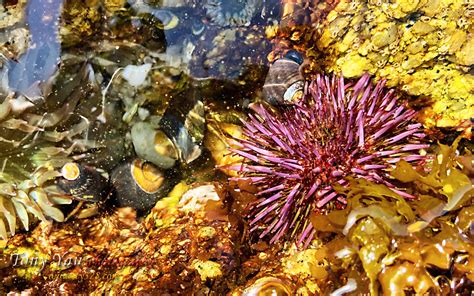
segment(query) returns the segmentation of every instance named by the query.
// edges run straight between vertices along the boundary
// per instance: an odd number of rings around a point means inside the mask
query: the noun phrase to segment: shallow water
[[[159,124],[160,118],[166,111],[167,116],[161,125],[166,126],[172,137],[181,138],[179,145],[186,151],[192,148],[186,130],[179,127],[184,124],[185,117],[196,102],[206,100],[235,106],[250,101],[257,86],[262,84],[267,66],[266,56],[271,48],[263,33],[263,26],[277,20],[279,12],[274,3],[253,3],[260,9],[248,11],[254,15],[233,16],[214,11],[216,5],[210,4],[214,12],[206,14],[206,9],[191,3],[182,3],[177,7],[162,7],[141,2],[119,3],[107,2],[103,5],[89,7],[69,2],[63,5],[60,0],[48,3],[30,1],[26,4],[20,2],[16,6],[7,4],[5,14],[12,12],[21,16],[14,25],[3,28],[3,39],[7,41],[5,50],[15,50],[14,42],[18,32],[25,30],[29,35],[29,44],[27,49],[20,52],[12,52],[3,68],[4,92],[12,91],[25,97],[23,108],[28,108],[28,123],[40,124],[47,133],[65,132],[84,121],[88,122],[72,136],[44,137],[40,131],[19,138],[17,132],[5,130],[5,134],[15,133],[5,139],[16,142],[2,143],[4,152],[16,153],[20,148],[25,156],[34,158],[39,147],[52,146],[67,149],[73,144],[81,147],[73,150],[81,158],[91,159],[93,164],[109,172],[121,159],[134,154],[133,149],[121,148],[106,156],[99,156],[104,147],[129,135],[131,126],[149,116],[148,120]],[[135,72],[130,66],[151,65],[151,70],[137,67]],[[130,81],[140,75],[140,86]],[[233,5],[225,4],[224,9],[230,8],[232,14]],[[81,16],[81,8],[91,15]],[[64,8],[60,20],[57,12]],[[197,137],[196,144],[202,140],[202,135]],[[5,158],[5,168],[11,163]],[[104,129],[114,136],[104,134]],[[254,34],[251,39],[246,34]]]
[[[311,295],[341,291],[357,293],[468,293],[473,286],[472,265],[474,261],[472,189],[473,174],[471,133],[474,104],[472,93],[472,62],[468,53],[472,45],[468,7],[458,1],[420,3],[372,1],[321,1],[191,0],[169,1],[121,0],[90,1],[33,0],[27,1],[2,1],[0,12],[0,236],[1,240],[0,293],[24,290],[39,294],[61,292],[96,294],[114,292],[165,294],[253,295],[260,293]],[[334,93],[327,113],[293,112],[288,103],[314,86],[302,80],[323,81],[319,73],[342,73],[346,80]],[[386,79],[386,86],[419,114],[409,115],[385,99],[376,100],[367,92],[350,103],[343,95],[365,87],[363,73],[369,73],[375,82]],[[369,153],[388,155],[388,164],[372,163],[363,169],[354,162],[346,171],[337,168],[368,146]],[[357,136],[357,148],[350,154],[337,154]],[[253,173],[243,174],[242,157],[249,163],[262,162],[268,167],[246,166]],[[407,146],[389,145],[410,136],[420,126],[420,130]],[[419,165],[416,171],[402,164],[390,175],[400,158]],[[368,107],[356,114],[351,108],[367,99]],[[395,117],[373,132],[379,118]],[[278,174],[278,168],[301,169],[297,176],[286,171]],[[268,172],[269,185],[254,181]],[[285,199],[269,194],[281,187]],[[300,211],[290,201],[309,193],[299,201]],[[298,150],[298,139],[308,140],[304,149]],[[337,137],[350,139],[348,143],[330,142]],[[303,120],[307,116],[317,123],[317,128]],[[331,182],[344,185],[334,193]],[[292,178],[305,180],[286,187]],[[290,226],[283,223],[288,215],[294,219]],[[368,178],[342,180],[346,175]],[[258,102],[274,104],[262,110]],[[382,134],[387,142],[373,143]],[[320,106],[316,100],[307,106]],[[379,132],[387,127],[389,135]]]

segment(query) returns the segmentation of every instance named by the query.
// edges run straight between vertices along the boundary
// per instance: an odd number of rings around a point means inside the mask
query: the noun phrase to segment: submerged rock
[[[328,16],[325,23],[321,28],[321,34],[314,42],[323,54],[314,66],[320,68],[320,62],[323,69],[340,73],[348,77],[359,77],[367,71],[381,79],[386,79],[389,87],[397,86],[410,95],[428,98],[433,102],[424,109],[422,118],[425,125],[429,127],[454,127],[469,128],[468,122],[474,112],[474,78],[469,70],[473,63],[472,56],[473,47],[471,27],[473,23],[467,3],[456,0],[448,1],[394,1],[387,3],[380,1],[342,1]]]
[[[0,275],[6,280],[0,281],[0,291],[10,292],[30,289],[47,293],[56,293],[67,291],[71,293],[90,293],[94,295],[112,292],[137,294],[141,292],[152,293],[179,293],[188,294],[200,292],[227,293],[232,280],[236,278],[239,259],[238,240],[240,236],[239,230],[231,226],[229,219],[229,213],[223,205],[220,188],[213,184],[198,187],[188,194],[188,198],[193,194],[199,207],[190,207],[188,202],[179,203],[180,198],[188,187],[181,183],[164,199],[159,201],[151,212],[141,223],[137,221],[135,211],[129,208],[121,208],[99,218],[80,220],[73,223],[52,224],[42,224],[27,236],[23,235],[16,235],[1,252],[0,257],[6,260],[4,265],[0,265]],[[8,260],[16,254],[22,258],[44,258],[45,264],[30,264],[25,259],[22,265]],[[204,191],[214,198],[199,198]],[[23,285],[17,286],[11,283],[22,281]]]

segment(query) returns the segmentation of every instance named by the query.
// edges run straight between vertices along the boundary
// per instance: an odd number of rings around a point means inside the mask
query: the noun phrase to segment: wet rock
[[[401,0],[387,4],[380,1],[356,2],[343,1],[328,15],[327,22],[322,28],[320,38],[313,39],[320,50],[324,52],[321,56],[326,71],[342,72],[347,77],[359,77],[365,72],[372,73],[379,78],[387,79],[387,86],[396,86],[411,95],[431,97],[433,104],[424,109],[423,123],[428,127],[451,127],[464,126],[474,112],[473,79],[468,70],[472,65],[472,43],[465,16],[468,11],[466,4],[461,1],[409,1]],[[344,27],[344,30],[334,31],[334,24],[347,19],[349,16],[351,20],[351,26]],[[465,101],[463,111],[456,107],[457,101]],[[311,67],[317,69],[322,66],[319,61]],[[315,54],[310,49],[308,54]]]

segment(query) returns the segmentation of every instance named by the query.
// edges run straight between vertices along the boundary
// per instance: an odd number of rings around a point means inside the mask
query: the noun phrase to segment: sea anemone
[[[46,221],[50,218],[56,221],[60,222],[64,221],[64,216],[60,209],[57,208],[58,205],[70,204],[72,199],[60,191],[52,182],[60,173],[52,169],[40,168],[28,178],[21,181],[14,175],[3,172],[0,173],[0,239],[6,239],[11,236],[15,235],[16,229],[20,227],[19,220],[23,229],[28,230],[32,220],[31,218],[35,217],[39,220]]]
[[[409,194],[395,187],[388,171],[401,159],[417,165],[424,161],[427,157],[418,153],[429,146],[423,143],[424,134],[421,129],[421,124],[411,122],[417,112],[407,108],[406,103],[399,101],[392,90],[384,91],[384,80],[373,86],[368,75],[364,76],[354,84],[345,82],[343,77],[328,77],[320,74],[315,80],[305,84],[303,99],[292,106],[277,110],[258,104],[252,106],[254,113],[249,115],[249,120],[243,122],[243,139],[235,139],[236,148],[231,152],[244,158],[243,164],[229,166],[230,169],[238,172],[238,176],[230,180],[247,180],[258,187],[257,200],[248,206],[248,218],[251,232],[259,231],[260,238],[271,237],[270,244],[279,241],[283,236],[298,237],[297,244],[307,247],[316,232],[310,222],[309,215],[313,212],[324,212],[332,208],[342,208],[346,203],[345,198],[333,190],[333,185],[337,183],[343,186],[347,185],[346,177],[362,178],[386,185],[399,194],[407,198],[414,198]]]

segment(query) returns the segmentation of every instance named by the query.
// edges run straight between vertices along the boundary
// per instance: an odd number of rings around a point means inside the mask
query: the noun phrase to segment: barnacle
[[[0,173],[0,237],[4,239],[14,235],[18,226],[20,226],[20,222],[23,229],[28,230],[32,220],[32,216],[42,221],[46,221],[50,218],[56,221],[60,222],[64,221],[64,215],[55,205],[70,204],[72,201],[70,197],[65,195],[53,184],[49,181],[59,176],[59,172],[45,168],[41,168],[32,174],[30,178],[20,181],[12,175],[4,172]]]
[[[461,17],[469,12],[469,4],[465,1],[456,0],[440,1],[391,1],[378,6],[376,1],[346,1],[341,2],[328,16],[320,34],[307,43],[308,55],[315,55],[311,42],[317,43],[317,48],[325,53],[315,60],[313,68],[318,69],[322,68],[327,71],[341,72],[348,77],[360,77],[365,71],[387,80],[387,86],[392,87],[397,86],[410,95],[430,97],[432,103],[424,109],[421,119],[426,127],[454,127],[469,131],[468,121],[474,112],[473,77],[468,71],[474,62],[472,52],[474,45],[472,35],[473,20]]]

